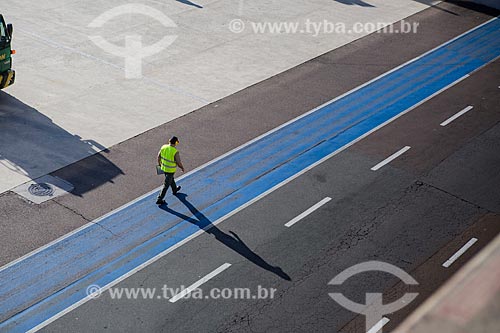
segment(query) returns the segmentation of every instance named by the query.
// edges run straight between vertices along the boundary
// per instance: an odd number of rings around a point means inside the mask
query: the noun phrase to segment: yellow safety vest
[[[176,154],[178,150],[174,147],[170,145],[164,145],[163,147],[162,145],[160,152],[161,164],[161,168],[164,172],[169,173],[175,173],[176,171],[177,164],[175,161],[175,154]]]

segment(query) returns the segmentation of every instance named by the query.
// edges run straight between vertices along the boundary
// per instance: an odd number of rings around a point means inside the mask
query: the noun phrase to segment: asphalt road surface
[[[384,117],[399,116],[384,126],[383,112],[372,114],[369,122],[376,130],[357,142],[356,138],[372,129],[367,127],[346,138],[348,145],[338,152],[334,144],[323,152],[324,141],[330,145],[329,126],[346,121],[336,139],[363,124],[358,118],[323,121],[314,117],[324,111],[329,116],[328,105],[294,122],[286,137],[278,130],[209,165],[210,173],[201,169],[181,179],[183,196],[167,198],[168,206],[155,207],[153,190],[162,182],[153,173],[157,150],[172,132],[181,138],[180,148],[184,162],[191,170],[297,117],[492,19],[498,12],[460,2],[439,4],[405,20],[420,23],[417,34],[374,34],[368,36],[113,147],[107,151],[52,173],[76,186],[72,194],[33,206],[10,191],[0,197],[0,208],[12,234],[23,236],[6,238],[1,260],[5,264],[87,223],[91,225],[47,249],[72,255],[57,261],[43,251],[0,270],[10,294],[1,300],[3,328],[14,331],[21,327],[50,332],[79,332],[98,331],[121,332],[367,332],[366,318],[339,305],[328,293],[341,293],[356,303],[366,303],[367,293],[384,293],[384,303],[397,300],[407,292],[419,293],[415,300],[396,311],[385,312],[386,329],[394,328],[473,255],[500,232],[500,116],[498,39],[488,39],[488,28],[495,37],[497,19],[468,34],[469,41],[440,48],[440,57],[410,63],[408,73],[383,76],[390,90],[358,90],[359,107],[373,111],[385,101],[416,99],[408,107]],[[367,272],[351,277],[341,285],[328,285],[332,279],[347,268],[370,261],[386,262],[405,270],[419,285],[407,285],[387,273]],[[120,280],[94,300],[78,297],[97,277],[112,275]],[[155,294],[117,299],[116,292],[146,287]],[[200,287],[204,297],[179,298],[175,296],[188,287]],[[312,146],[295,161],[288,153],[307,143]],[[238,288],[248,288],[252,294],[244,300],[231,297]],[[152,194],[97,221],[102,216],[146,193]],[[101,164],[104,158],[122,171],[120,175]],[[59,308],[52,316],[41,316],[40,308]],[[213,297],[211,290],[228,292],[227,297]],[[406,96],[408,82],[417,89],[413,95]],[[441,75],[453,84],[432,81]],[[7,280],[12,269],[17,270],[18,278]],[[461,256],[453,255],[468,243]],[[356,108],[356,117],[367,116]],[[91,187],[94,177],[101,186]]]

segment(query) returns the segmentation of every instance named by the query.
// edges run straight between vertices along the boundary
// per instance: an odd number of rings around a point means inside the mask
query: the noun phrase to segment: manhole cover
[[[51,196],[55,193],[53,188],[50,184],[44,183],[37,183],[35,184],[31,184],[28,189],[29,193],[35,196],[43,197],[44,196]]]

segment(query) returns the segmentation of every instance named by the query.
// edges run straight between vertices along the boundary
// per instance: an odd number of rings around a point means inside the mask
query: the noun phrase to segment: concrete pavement
[[[426,4],[409,0],[372,1],[370,7],[350,6],[341,2],[325,0],[309,1],[245,1],[213,0],[194,2],[145,0],[136,2],[136,8],[124,9],[121,18],[110,19],[102,28],[88,27],[93,20],[110,10],[129,3],[119,0],[104,3],[96,0],[84,3],[77,1],[7,1],[5,17],[16,27],[14,46],[19,51],[14,60],[18,75],[16,85],[1,95],[3,116],[0,141],[2,152],[0,170],[0,192],[4,192],[30,179],[35,179],[144,132],[300,64],[317,56],[367,35],[371,31],[362,31],[350,34],[322,33],[315,36],[311,33],[254,33],[250,27],[253,23],[289,22],[303,26],[307,20],[321,23],[325,20],[344,23],[350,30],[354,23],[381,22],[392,23],[427,8]],[[88,36],[99,36],[118,46],[130,34],[141,35],[143,45],[152,45],[167,35],[178,36],[173,44],[158,53],[145,58],[142,64],[142,79],[125,79],[125,58],[116,56],[97,47]],[[144,9],[141,5],[161,12],[172,21],[166,27],[149,16],[133,13]],[[230,31],[230,21],[238,19],[248,28],[236,34]],[[23,157],[35,151],[41,156],[35,161]],[[38,128],[44,128],[43,140],[39,140]],[[11,133],[17,133],[17,140],[12,140]],[[133,54],[132,50],[121,53]]]

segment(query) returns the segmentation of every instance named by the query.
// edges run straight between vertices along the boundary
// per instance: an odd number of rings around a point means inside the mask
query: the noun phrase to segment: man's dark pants
[[[176,194],[177,188],[177,186],[174,179],[174,173],[165,173],[165,178],[164,185],[158,197],[158,200],[163,200],[169,187],[171,187],[173,194]]]

